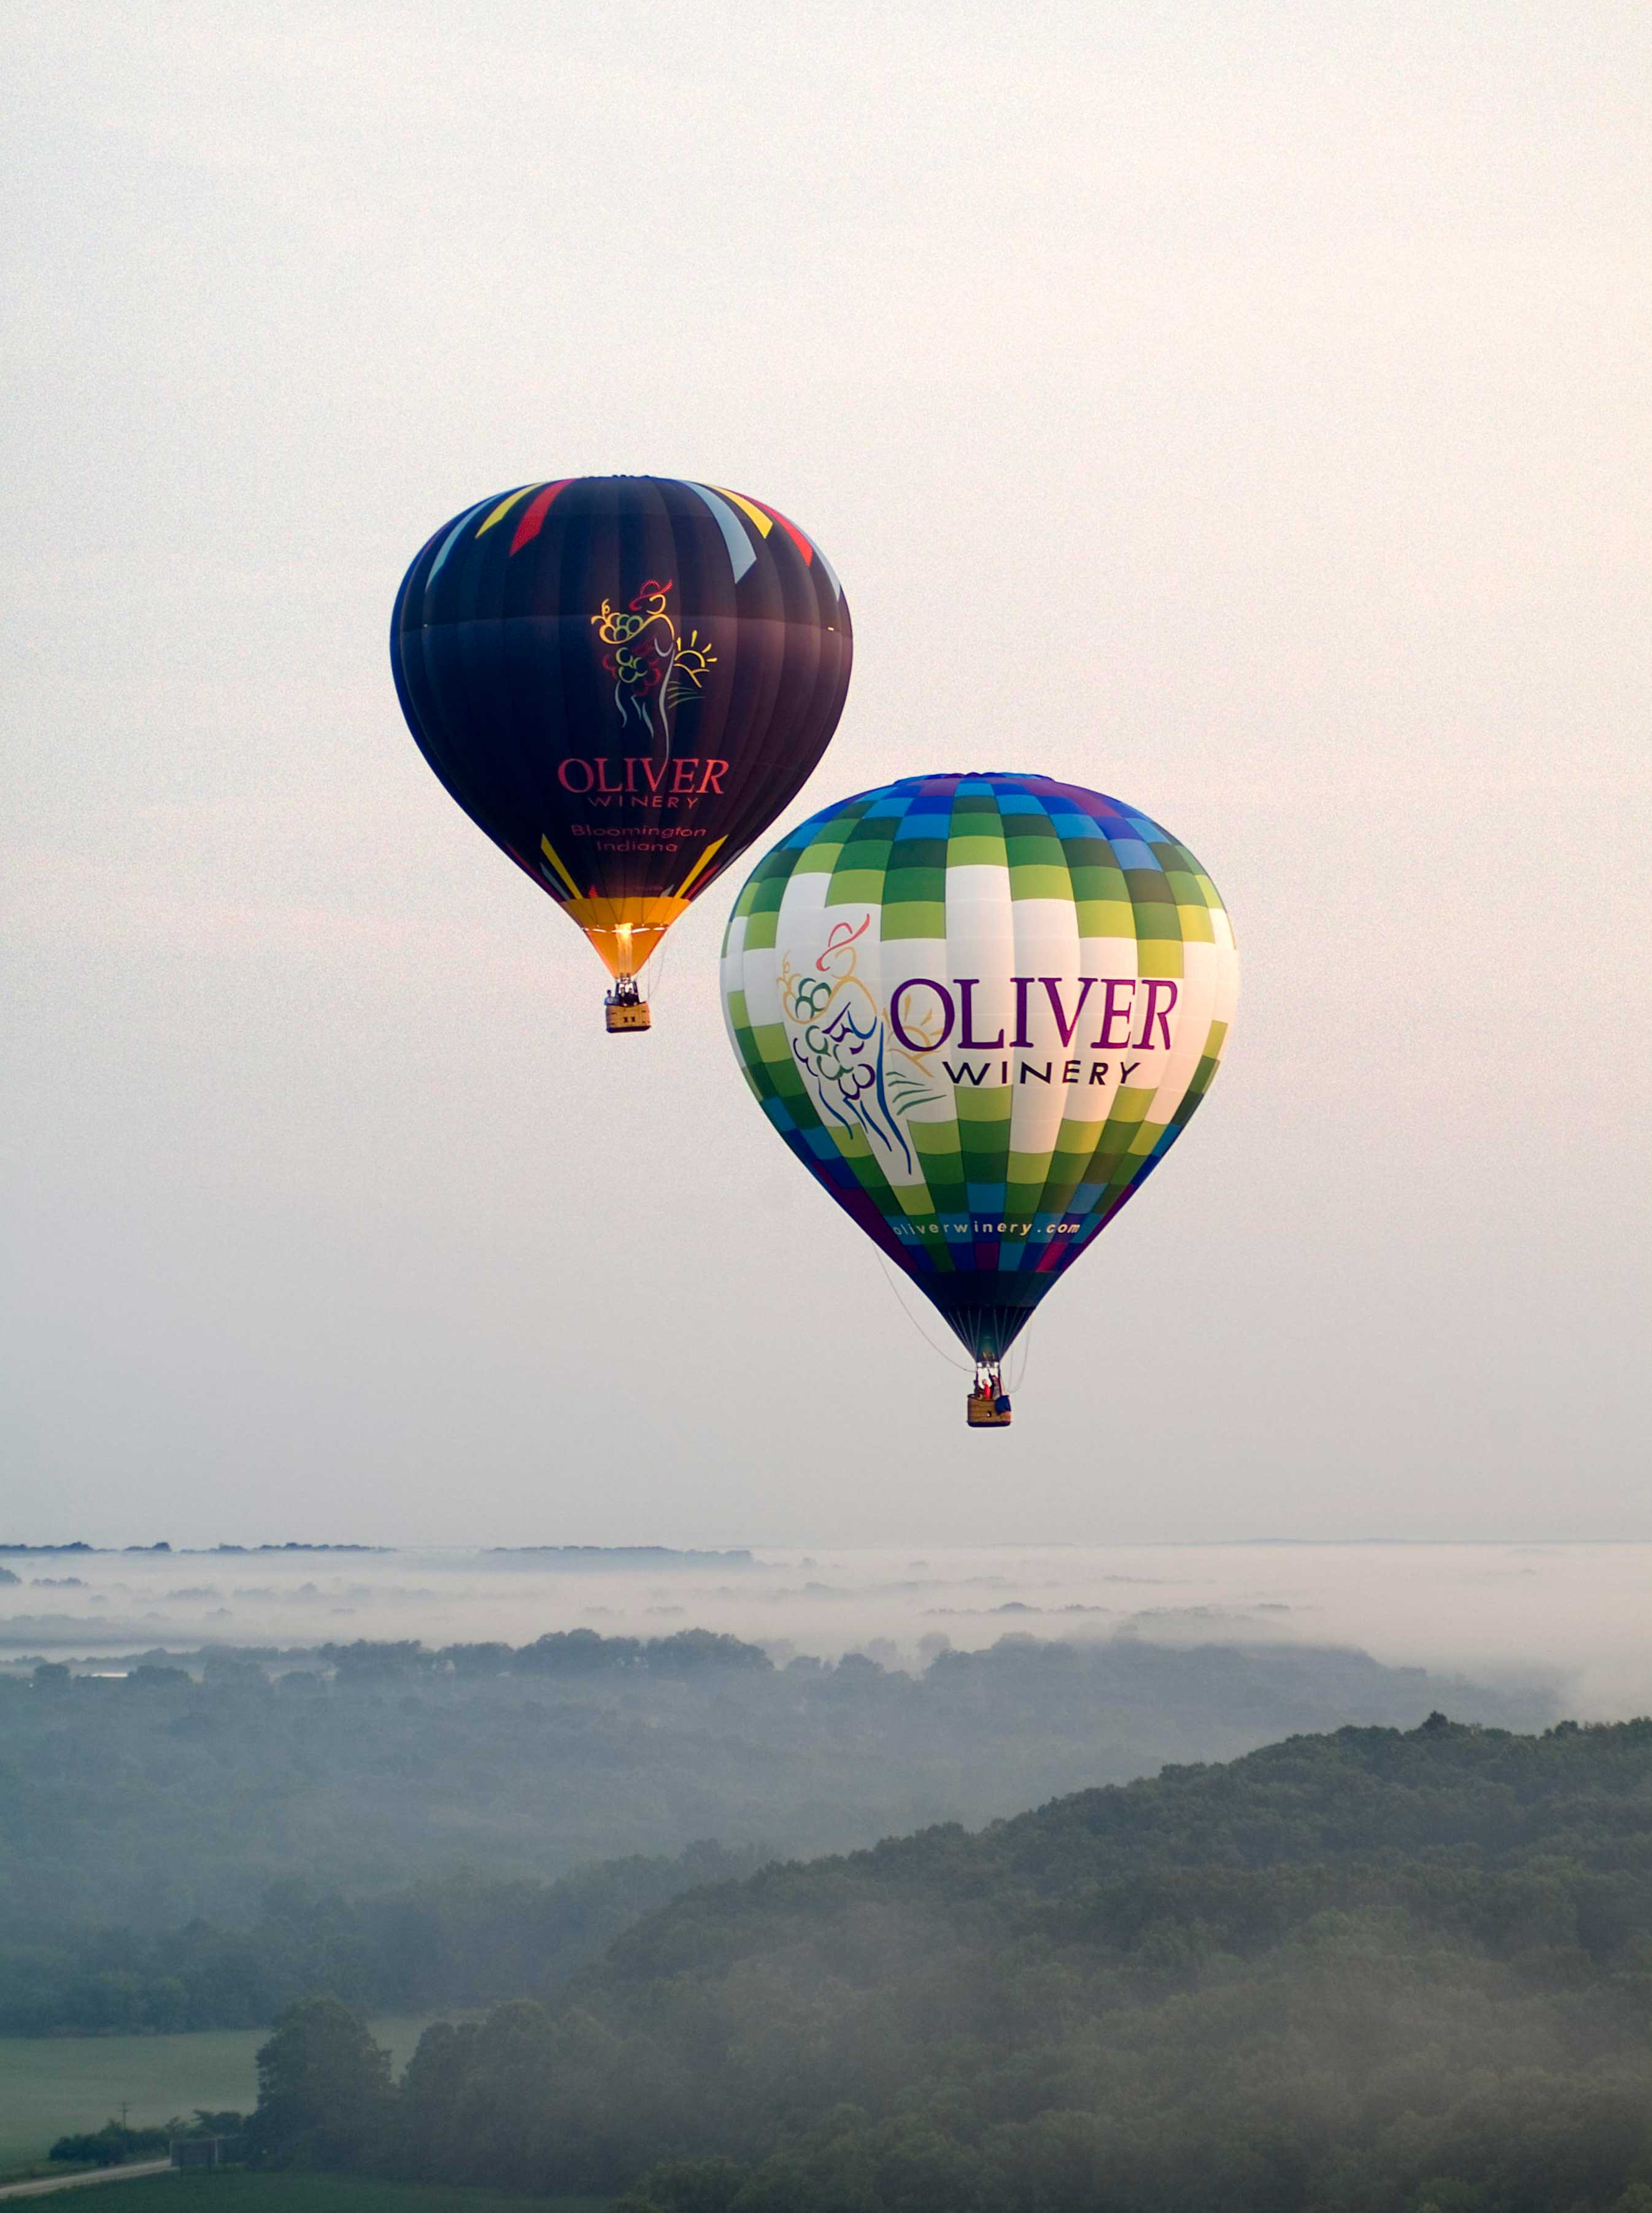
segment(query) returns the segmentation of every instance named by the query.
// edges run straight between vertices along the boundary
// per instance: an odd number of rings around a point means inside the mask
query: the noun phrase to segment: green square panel
[[[1002,838],[982,835],[954,835],[949,846],[949,868],[984,865],[1004,866],[1006,863],[1005,847]]]
[[[1184,973],[1182,942],[1179,930],[1173,937],[1153,939],[1143,935],[1138,941],[1138,970],[1143,978],[1181,978]]]
[[[944,902],[890,900],[886,891],[886,899],[881,911],[879,939],[886,944],[904,941],[933,941],[944,939],[946,933],[946,912]]]
[[[1110,938],[1128,940],[1135,936],[1135,911],[1126,899],[1080,899],[1077,906],[1078,934],[1083,938]]]
[[[1064,863],[1054,864],[1011,863],[1009,873],[1012,899],[1065,899],[1071,896],[1070,877]]]
[[[864,905],[870,907],[878,905],[882,897],[885,876],[881,869],[841,866],[833,871],[827,893],[829,905]]]

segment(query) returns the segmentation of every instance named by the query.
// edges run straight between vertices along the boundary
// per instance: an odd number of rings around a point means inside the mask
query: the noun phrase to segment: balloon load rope
[[[654,947],[642,965],[639,973],[639,985],[643,976],[648,978],[648,991],[650,994],[661,986],[669,950],[669,935],[662,935],[655,941]]]
[[[901,1294],[898,1283],[882,1253],[878,1253],[876,1258],[897,1304],[929,1349],[948,1365],[965,1373],[973,1373],[972,1365],[958,1358],[932,1339],[917,1314],[912,1313]]]
[[[1019,1360],[1010,1387],[1018,1391],[1024,1381],[1030,1358],[1032,1320],[1026,1325],[1015,1350],[1019,1355]]]

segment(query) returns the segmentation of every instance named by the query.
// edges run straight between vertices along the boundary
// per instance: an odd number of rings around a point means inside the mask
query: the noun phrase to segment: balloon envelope
[[[407,570],[392,618],[391,658],[401,705],[424,758],[457,803],[583,930],[615,976],[635,975],[673,922],[790,802],[827,745],[844,704],[853,651],[849,613],[833,571],[813,541],[777,512],[747,496],[682,480],[606,476],[530,485],[482,500],[437,531]]]
[[[978,1362],[1000,1360],[1043,1296],[1141,1186],[1191,1119],[1217,1068],[1236,997],[1237,960],[1230,924],[1212,882],[1190,852],[1148,816],[1102,795],[1034,775],[991,774],[917,777],[843,801],[789,832],[757,866],[740,893],[724,942],[722,988],[727,1023],[752,1090],[796,1156],[932,1302]]]

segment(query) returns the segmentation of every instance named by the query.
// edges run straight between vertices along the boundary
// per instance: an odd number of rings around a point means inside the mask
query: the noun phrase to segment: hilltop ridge
[[[1259,2213],[1648,2213],[1652,2190],[1652,1722],[1554,1728],[1538,1737],[1454,1723],[1436,1712],[1413,1730],[1363,1727],[1286,1740],[1223,1765],[1170,1766],[1152,1779],[1075,1793],[972,1834],[955,1824],[686,1894],[623,1933],[554,2009],[509,2005],[480,2027],[432,2031],[411,2069],[400,2157],[453,2178],[548,2189],[632,2184],[630,2213],[1176,2213],[1195,2205]]]

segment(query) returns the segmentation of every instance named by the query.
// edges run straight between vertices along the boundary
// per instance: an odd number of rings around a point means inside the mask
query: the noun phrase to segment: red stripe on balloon
[[[564,479],[545,487],[533,500],[521,516],[512,540],[509,552],[512,556],[539,534],[551,505],[558,494],[572,479]]]
[[[796,525],[777,510],[758,500],[750,499],[750,504],[757,507],[783,529],[799,550],[806,565],[812,564],[814,550],[811,543]]]

